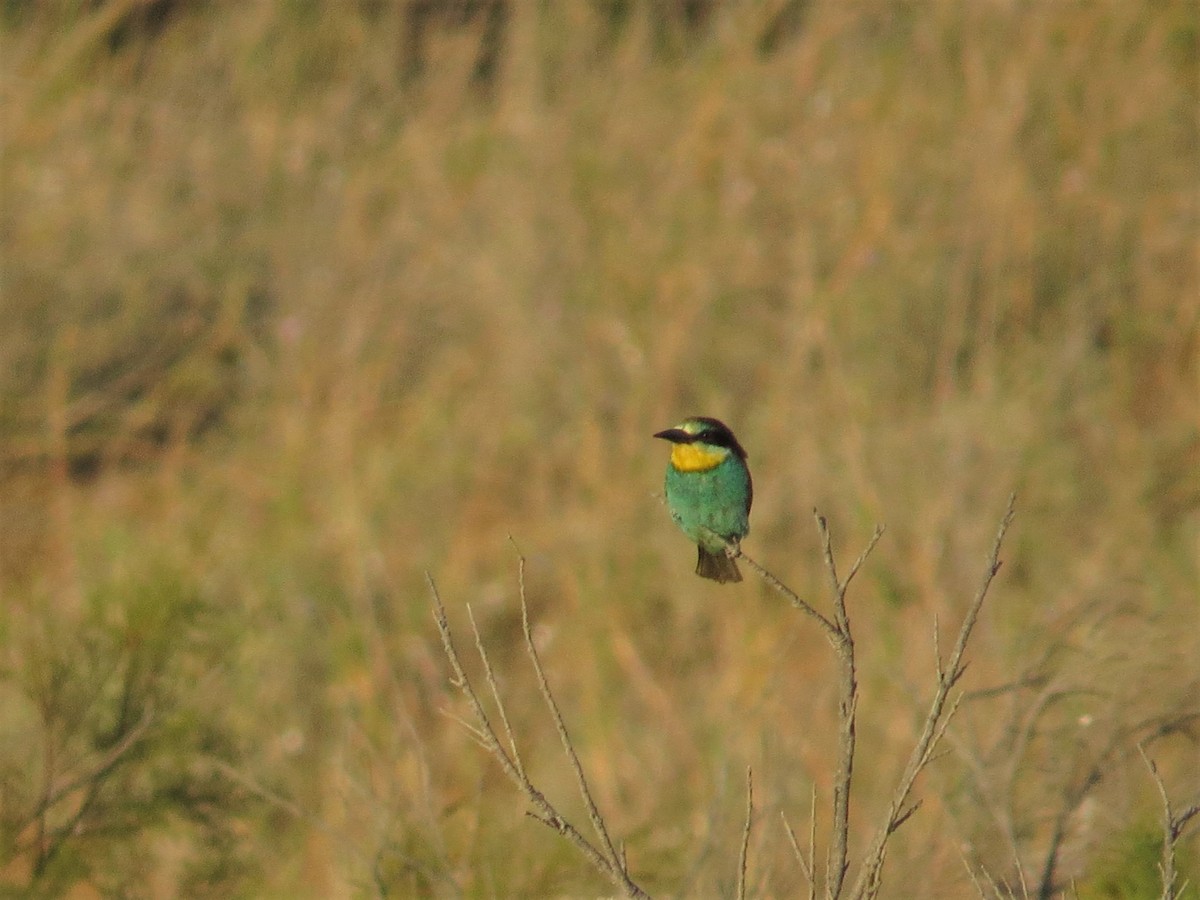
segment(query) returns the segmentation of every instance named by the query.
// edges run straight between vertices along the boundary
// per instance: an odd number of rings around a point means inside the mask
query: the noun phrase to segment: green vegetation
[[[535,639],[600,807],[647,891],[689,896],[733,893],[749,765],[760,819],[749,848],[749,894],[787,896],[804,888],[779,813],[804,833],[814,784],[823,817],[836,756],[836,664],[819,630],[751,576],[739,586],[708,584],[659,500],[666,449],[649,435],[695,413],[726,420],[749,451],[757,489],[746,551],[819,606],[824,579],[814,505],[852,556],[881,521],[888,529],[852,591],[861,698],[851,844],[861,850],[883,813],[933,680],[932,618],[950,635],[967,606],[1009,492],[1018,511],[961,686],[968,692],[939,758],[917,788],[925,803],[889,846],[885,896],[962,896],[1048,887],[1080,898],[1153,895],[1160,796],[1136,746],[1143,741],[1179,809],[1200,801],[1200,15],[1193,0],[1095,3],[570,2],[489,4],[88,2],[45,4],[0,4],[0,894],[92,888],[106,896],[596,895],[610,889],[559,837],[526,817],[523,802],[460,723],[423,576],[433,573],[458,635],[473,605],[530,772],[565,813],[586,824],[522,647],[512,535],[524,554]],[[1179,844],[1179,883],[1200,884],[1195,822]]]

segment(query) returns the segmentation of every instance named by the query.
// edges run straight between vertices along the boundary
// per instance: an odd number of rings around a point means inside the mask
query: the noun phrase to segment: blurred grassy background
[[[802,830],[813,784],[823,813],[833,766],[834,660],[817,631],[758,583],[720,588],[693,577],[694,555],[657,500],[666,452],[649,434],[695,412],[724,418],[750,451],[757,492],[748,551],[807,597],[823,596],[813,506],[828,515],[847,563],[881,521],[889,530],[853,594],[862,695],[853,838],[860,847],[884,808],[931,684],[933,615],[948,632],[971,596],[1008,492],[1018,491],[1018,517],[974,650],[951,750],[920,785],[926,803],[889,853],[885,895],[972,895],[970,870],[1009,886],[1047,882],[1082,897],[1157,896],[1157,794],[1134,746],[1145,738],[1179,804],[1200,793],[1200,128],[1200,8],[1193,2],[608,2],[327,2],[194,4],[173,0],[2,4],[3,206],[0,212],[0,889],[80,896],[591,895],[606,889],[558,837],[524,817],[522,802],[456,721],[422,573],[434,575],[464,641],[468,601],[481,621],[536,782],[570,811],[575,793],[518,642],[514,538],[529,560],[530,597],[546,664],[600,802],[647,890],[693,896],[733,891],[746,765],[754,766],[761,814],[750,852],[752,890],[782,896],[802,885],[778,813]],[[1195,835],[1180,862],[1197,884]]]

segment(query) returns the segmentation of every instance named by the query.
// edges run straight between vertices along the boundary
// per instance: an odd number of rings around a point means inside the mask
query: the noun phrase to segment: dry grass
[[[52,892],[86,882],[107,895],[139,883],[149,895],[594,894],[607,888],[525,812],[458,723],[423,578],[434,573],[458,634],[471,601],[535,781],[567,805],[575,789],[523,655],[510,534],[524,550],[534,637],[598,803],[649,893],[734,894],[750,766],[756,807],[745,893],[772,897],[807,890],[779,813],[798,830],[836,765],[836,675],[821,633],[765,588],[701,583],[657,498],[664,461],[648,435],[692,412],[721,416],[750,450],[757,492],[748,552],[809,598],[823,582],[814,505],[853,548],[881,521],[889,531],[855,585],[860,705],[852,850],[863,849],[901,771],[931,676],[933,615],[953,623],[967,607],[1003,499],[1015,488],[1022,503],[962,687],[971,692],[923,789],[926,804],[889,849],[886,896],[1035,890],[1051,855],[1056,889],[1113,897],[1156,864],[1160,797],[1136,748],[1144,741],[1176,809],[1200,794],[1200,197],[1200,14],[1193,3],[807,4],[797,30],[760,47],[784,2],[722,3],[695,34],[659,27],[641,4],[616,26],[587,2],[513,6],[494,82],[474,80],[482,21],[430,27],[423,77],[406,81],[403,5],[110,3],[3,7],[0,334],[0,885]],[[1179,881],[1198,882],[1194,831],[1179,841]],[[81,775],[84,787],[43,803]]]

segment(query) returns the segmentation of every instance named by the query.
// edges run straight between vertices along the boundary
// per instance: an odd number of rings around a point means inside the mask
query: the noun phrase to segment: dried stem
[[[739,900],[744,900],[746,887],[747,859],[752,826],[753,810],[753,788],[752,769],[747,767],[746,775],[747,797],[746,815],[739,857],[737,886],[736,895]]]
[[[833,596],[834,620],[838,638],[834,645],[839,661],[839,721],[838,766],[833,783],[833,815],[831,841],[827,863],[826,895],[831,898],[840,897],[848,867],[849,809],[856,741],[857,687],[854,643],[845,599],[849,585],[882,536],[884,527],[877,526],[871,538],[852,566],[844,581],[839,579],[832,549],[832,538],[826,519],[813,510],[822,539],[823,553]]]
[[[444,606],[432,577],[425,575],[433,599],[435,618],[445,652],[453,673],[452,683],[461,690],[479,727],[468,728],[485,749],[494,757],[508,778],[522,791],[533,807],[530,815],[568,839],[600,873],[604,875],[629,898],[648,898],[647,894],[630,878],[623,857],[616,852],[588,789],[585,778],[540,663],[532,638],[524,589],[524,558],[520,559],[522,616],[527,649],[534,664],[543,697],[551,711],[569,759],[575,771],[589,816],[601,839],[602,848],[597,848],[573,825],[559,814],[553,805],[528,778],[519,760],[508,719],[493,677],[490,663],[476,628],[476,642],[506,733],[513,748],[511,756],[505,749],[492,725],[482,704],[465,671],[453,642]]]

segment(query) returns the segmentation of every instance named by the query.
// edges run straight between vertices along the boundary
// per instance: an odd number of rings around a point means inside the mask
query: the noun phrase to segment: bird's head
[[[657,433],[653,436],[672,442],[671,463],[679,471],[703,471],[714,467],[724,461],[732,453],[744,460],[748,456],[730,429],[723,423],[711,417],[689,417],[675,427]]]

